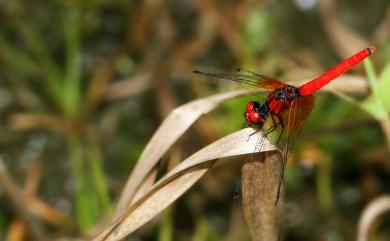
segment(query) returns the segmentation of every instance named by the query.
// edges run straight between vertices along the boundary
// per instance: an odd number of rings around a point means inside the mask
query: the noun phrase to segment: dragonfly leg
[[[284,178],[284,173],[287,160],[286,157],[283,156],[282,159],[282,163],[280,175],[278,183],[276,196],[274,206],[275,204],[275,208],[276,207],[280,197],[280,192],[281,186],[283,182]]]
[[[285,130],[285,126],[281,117],[277,117],[279,118],[279,123],[281,123],[281,126],[282,130],[280,132],[276,142],[276,145],[279,145],[279,143],[283,134]]]
[[[273,124],[271,127],[266,130],[265,131],[263,135],[266,137],[271,133],[276,130],[277,126],[277,122],[275,121],[274,116],[271,116],[271,117]]]
[[[250,127],[254,129],[255,129],[255,131],[248,135],[247,141],[249,141],[250,137],[255,134],[259,131],[259,126],[249,122],[245,122],[243,125],[244,128],[246,128]]]
[[[284,130],[285,126],[284,121],[283,123],[283,118],[280,116],[278,116],[278,120],[280,124],[281,125],[283,130]]]
[[[247,121],[245,123],[244,121],[243,128],[252,127],[252,128],[257,126],[254,125],[254,124]]]
[[[277,124],[275,120],[273,115],[271,115],[271,117],[273,124],[274,128],[276,128]]]
[[[276,129],[276,125],[274,125],[272,126],[266,130],[265,131],[263,135],[265,136],[263,137],[266,137]]]
[[[251,137],[259,131],[260,130],[256,130],[254,131],[250,134],[248,135],[247,142],[248,142]]]

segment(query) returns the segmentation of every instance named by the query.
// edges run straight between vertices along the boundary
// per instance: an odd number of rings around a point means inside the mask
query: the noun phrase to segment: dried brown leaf
[[[142,73],[137,75],[132,77],[132,78],[119,81],[113,83],[108,86],[105,93],[105,98],[110,101],[114,101],[130,97],[131,96],[138,94],[150,87],[150,74]]]
[[[263,133],[259,132],[254,133],[252,128],[245,128],[218,140],[197,152],[182,162],[157,182],[153,186],[150,191],[127,210],[94,240],[120,240],[133,232],[159,213],[179,197],[195,183],[199,178],[203,176],[212,165],[216,159],[227,157],[253,153],[256,143]],[[266,140],[265,141],[260,152],[275,150],[275,147]]]
[[[379,216],[386,212],[390,212],[390,195],[386,195],[378,198],[370,202],[363,212],[359,221],[359,225],[357,239],[359,241],[365,241],[369,240],[369,232],[371,227],[375,220],[377,220]]]
[[[9,125],[8,127],[12,130],[18,131],[22,131],[40,128],[49,130],[55,132],[62,132],[66,130],[66,122],[54,115],[43,113],[16,113],[11,116],[8,121]]]
[[[209,112],[222,102],[238,96],[248,94],[248,91],[240,90],[208,97],[190,102],[175,109],[163,122],[153,136],[145,148],[123,190],[118,203],[114,216],[115,219],[131,202],[137,190],[145,178],[166,152],[177,140],[200,116]]]

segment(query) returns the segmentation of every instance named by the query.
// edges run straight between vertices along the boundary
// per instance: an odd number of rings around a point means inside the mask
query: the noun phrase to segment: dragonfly
[[[290,154],[292,145],[297,133],[312,110],[314,106],[315,100],[314,94],[327,84],[352,68],[376,51],[376,47],[370,47],[362,50],[350,57],[344,60],[323,74],[298,87],[283,82],[273,78],[250,71],[238,68],[236,73],[213,73],[194,70],[194,73],[216,78],[225,79],[245,84],[266,90],[271,91],[262,105],[257,101],[249,101],[246,105],[244,114],[247,125],[264,131],[263,137],[257,142],[254,153],[261,148],[263,141],[272,133],[277,132],[272,142],[281,149],[282,157],[282,163],[280,173],[280,177],[278,181],[275,200],[275,207],[279,199],[281,185],[283,181],[286,164]]]

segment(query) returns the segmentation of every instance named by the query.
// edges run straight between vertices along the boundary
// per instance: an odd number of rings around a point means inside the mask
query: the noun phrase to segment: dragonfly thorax
[[[276,89],[269,94],[265,103],[261,105],[256,101],[252,101],[248,102],[246,106],[246,110],[244,114],[246,121],[252,124],[260,126],[262,125],[269,114],[278,114],[287,108],[292,101],[300,96],[299,92],[297,87],[291,86],[285,86]]]
[[[297,88],[293,86],[285,86],[287,87],[282,87],[277,89],[276,88],[274,92],[275,94],[277,99],[282,100],[282,101],[285,100],[289,101],[295,99],[300,96],[298,89],[299,88]]]
[[[284,111],[290,107],[293,101],[299,98],[300,96],[298,88],[297,88],[293,86],[283,86],[283,87],[275,89],[274,91],[269,94],[265,102],[265,104],[268,108],[268,110],[267,114],[278,115],[279,115]]]

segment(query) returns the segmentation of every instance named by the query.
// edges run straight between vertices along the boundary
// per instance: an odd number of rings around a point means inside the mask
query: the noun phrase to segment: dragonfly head
[[[259,108],[260,106],[259,102],[255,101],[249,101],[246,106],[246,110],[244,114],[245,117],[248,122],[254,124],[258,124],[262,122],[263,122],[263,118],[261,116],[259,112]]]

